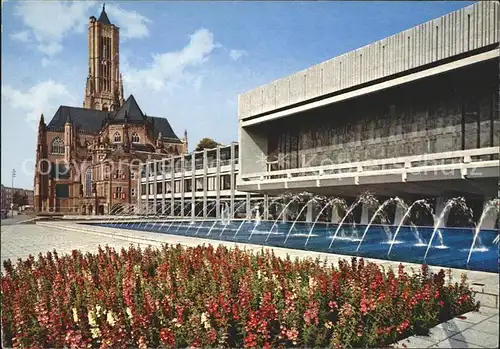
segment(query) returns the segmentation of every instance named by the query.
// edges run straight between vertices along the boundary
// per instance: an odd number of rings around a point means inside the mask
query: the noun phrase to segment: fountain
[[[323,206],[323,207],[318,214],[315,220],[308,233],[308,236],[305,243],[304,248],[306,248],[308,242],[312,234],[312,232],[318,220],[323,212],[328,206],[332,206],[332,218],[334,214],[333,210],[337,209],[341,207],[345,210],[347,206],[347,205],[344,199],[334,198],[330,200],[329,200],[326,205]]]
[[[436,222],[429,242],[424,256],[424,262],[426,259],[436,233],[437,231],[440,242],[440,245],[437,247],[442,249],[447,247],[444,244],[444,243],[441,231],[440,232],[439,227],[444,218],[447,217],[448,211],[453,207],[457,205],[464,210],[471,211],[467,208],[464,197],[457,198],[453,198],[447,201],[443,209]]]
[[[204,217],[200,225],[199,225],[197,230],[196,231],[195,235],[197,235],[199,231],[204,224],[206,220],[210,214],[216,207],[216,205],[214,201],[212,204],[213,205],[211,209],[207,212],[207,217]]]
[[[289,230],[287,234],[285,239],[284,244],[285,245],[288,240],[289,236],[297,221],[301,215],[305,208],[306,209],[310,203],[318,201],[317,200],[317,199],[313,197],[313,198],[307,201],[307,202],[302,208],[298,214],[292,225]]]
[[[413,208],[417,205],[421,205],[425,207],[433,216],[432,209],[428,203],[426,199],[421,199],[414,202],[407,208],[405,213],[402,218],[396,230],[392,240],[390,243],[390,246],[388,250],[387,257],[389,257],[393,246],[397,243],[396,239],[402,226],[407,218],[408,218]],[[417,245],[423,246],[423,241],[419,235],[418,236],[418,231],[414,234],[416,234],[417,241]]]
[[[500,199],[496,198],[487,202],[484,206],[482,214],[476,226],[473,238],[473,241],[470,248],[467,259],[467,265],[469,264],[472,253],[475,247],[476,241],[479,237],[479,232],[480,234],[482,224],[488,213],[493,210],[496,215],[497,220],[500,213]],[[498,234],[493,243],[498,243],[498,239],[499,235]]]
[[[219,236],[219,238],[221,238],[228,225],[231,221],[231,219],[234,219],[234,215],[244,206],[242,205],[246,205],[246,203],[244,200],[235,210],[232,218],[230,212],[228,212],[229,216],[226,223]]]
[[[265,241],[266,242],[267,242],[277,222],[282,216],[286,211],[288,207],[300,197],[299,195],[293,195],[291,199],[282,209],[280,213],[274,222],[269,232]],[[253,230],[252,233],[249,238],[250,239],[253,233]]]
[[[332,239],[328,248],[329,249],[331,249],[331,247],[337,236],[345,220],[353,211],[360,203],[368,204],[372,204],[375,200],[373,196],[369,193],[364,193],[352,204],[342,219],[337,228]]]
[[[222,204],[219,218],[210,218],[217,206],[210,202],[207,208],[199,212],[186,224],[187,218],[158,216],[150,203],[133,213],[129,212],[132,207],[115,208],[110,212],[111,216],[98,223],[87,222],[83,224],[100,224],[110,227],[134,229],[192,236],[200,235],[200,231],[205,228],[203,236],[214,240],[216,235],[221,239],[237,242],[243,239],[247,242],[270,246],[307,249],[313,251],[382,259],[395,259],[402,262],[422,263],[422,258],[437,266],[498,272],[497,257],[497,248],[491,246],[498,243],[500,235],[491,230],[490,216],[493,211],[499,214],[499,199],[492,200],[485,205],[477,224],[468,223],[463,219],[471,215],[471,210],[467,208],[463,199],[457,198],[446,202],[438,218],[433,213],[433,209],[425,198],[407,204],[397,197],[391,198],[380,204],[368,193],[361,194],[349,207],[342,198],[331,197],[327,198],[307,193],[285,194],[272,200],[268,206],[263,209],[263,199],[254,199],[247,208],[247,216],[239,221],[240,213],[249,202],[235,201],[233,210],[228,201]],[[362,222],[367,224],[359,234],[359,240],[351,232],[353,212],[360,204],[364,205]],[[468,228],[440,227],[451,209],[462,223],[467,224]],[[432,223],[418,227],[411,221],[416,218],[420,223],[422,215],[426,218],[434,217]],[[394,222],[388,222],[387,212],[392,209],[395,204],[398,211]],[[301,222],[308,207],[315,207],[314,219],[308,214],[307,223]],[[393,246],[400,243],[404,252],[392,253]],[[432,263],[429,254],[431,247],[443,249],[432,254]],[[481,257],[472,259],[472,252],[482,251]],[[267,213],[271,219],[267,223],[264,219]],[[198,218],[209,209],[203,220]],[[227,230],[237,230],[233,233],[227,234]],[[258,239],[254,239],[256,234],[263,235]],[[272,209],[278,204],[282,206],[278,209]],[[389,244],[388,250],[381,244]],[[270,236],[280,234],[278,239]],[[306,237],[305,242],[301,240],[300,236]],[[374,213],[369,218],[367,212]],[[331,228],[330,221],[336,229]],[[176,214],[179,208],[176,203]],[[330,208],[333,212],[330,219]],[[385,229],[386,237],[381,229]]]
[[[404,201],[397,197],[393,198],[391,198],[387,200],[381,205],[379,207],[375,212],[372,217],[364,232],[356,250],[356,252],[358,252],[363,241],[369,229],[374,221],[383,210],[390,204],[394,202],[406,208]]]

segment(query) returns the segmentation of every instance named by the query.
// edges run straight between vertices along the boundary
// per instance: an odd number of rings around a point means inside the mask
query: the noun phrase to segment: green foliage
[[[204,138],[202,139],[201,139],[196,148],[195,151],[200,151],[206,149],[211,149],[216,148],[219,143],[214,140],[210,138]]]

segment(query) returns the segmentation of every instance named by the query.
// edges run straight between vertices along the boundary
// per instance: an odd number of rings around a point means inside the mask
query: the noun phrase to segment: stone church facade
[[[99,19],[92,16],[89,21],[88,47],[89,55],[89,72],[85,89],[83,107],[60,106],[51,120],[47,124],[42,114],[39,123],[36,156],[36,167],[34,179],[34,207],[36,212],[59,212],[67,214],[110,214],[133,209],[138,197],[139,165],[149,159],[158,159],[187,153],[188,149],[187,130],[182,140],[178,138],[166,118],[150,116],[143,112],[132,94],[125,101],[122,78],[119,69],[119,28],[111,23],[103,6]]]

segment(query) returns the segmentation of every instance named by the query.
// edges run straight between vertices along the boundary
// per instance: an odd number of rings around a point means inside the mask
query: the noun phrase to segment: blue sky
[[[188,130],[190,151],[200,139],[207,136],[225,144],[237,140],[237,94],[241,93],[292,73],[468,5],[473,2],[202,2],[106,2],[106,10],[111,21],[120,27],[121,41],[121,69],[125,83],[125,95],[134,94],[144,112],[150,115],[167,117],[178,136],[182,137],[184,129]],[[99,16],[102,2],[65,2],[47,1],[19,2],[10,0],[2,3],[2,98],[1,102],[2,140],[2,184],[10,186],[12,167],[17,171],[16,186],[32,188],[38,119],[42,112],[48,123],[59,105],[81,106],[88,69],[87,28],[89,15]]]

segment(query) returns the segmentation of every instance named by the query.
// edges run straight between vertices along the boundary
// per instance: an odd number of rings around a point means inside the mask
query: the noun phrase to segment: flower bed
[[[440,322],[477,308],[464,276],[458,285],[445,282],[445,271],[431,275],[425,265],[419,273],[409,275],[403,269],[383,271],[378,265],[353,258],[351,262],[340,262],[336,269],[319,261],[280,259],[268,251],[255,254],[236,249],[206,247],[184,248],[178,245],[143,250],[132,247],[119,253],[107,247],[96,254],[86,254],[76,251],[62,257],[55,252],[20,262],[15,268],[10,262],[4,262],[5,273],[2,277],[2,329],[4,346],[42,347],[172,347],[199,346],[250,347],[308,347],[312,346],[357,347],[362,346],[379,347],[415,333],[422,333]]]

